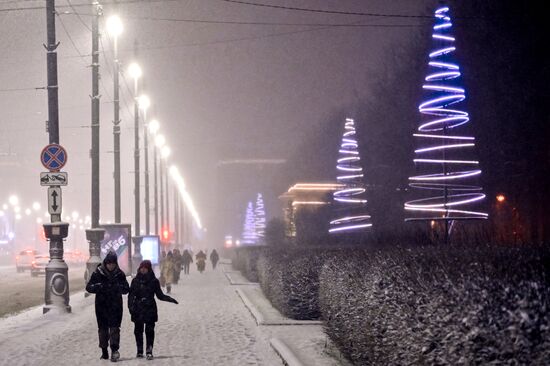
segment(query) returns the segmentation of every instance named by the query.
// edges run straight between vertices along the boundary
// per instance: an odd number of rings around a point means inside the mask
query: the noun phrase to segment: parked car
[[[34,277],[38,276],[40,274],[44,274],[45,276],[45,269],[50,259],[50,257],[46,255],[36,255],[31,263],[31,276]]]
[[[74,250],[76,251],[65,251],[64,254],[64,260],[69,264],[82,264],[86,263],[87,259],[83,253],[78,250]]]
[[[15,259],[16,263],[16,268],[17,272],[23,272],[26,270],[31,270],[32,266],[32,262],[35,256],[39,254],[37,250],[32,250],[28,249],[30,250],[25,250],[20,252],[16,257]]]

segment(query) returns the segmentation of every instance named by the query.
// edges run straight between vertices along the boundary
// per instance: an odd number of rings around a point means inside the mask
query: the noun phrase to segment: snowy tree
[[[434,50],[430,52],[428,61],[429,71],[423,86],[426,98],[418,107],[422,120],[414,136],[421,147],[415,150],[414,161],[418,174],[409,178],[409,186],[423,195],[405,204],[405,209],[415,215],[406,221],[423,220],[434,222],[443,220],[445,224],[445,239],[448,237],[450,226],[454,220],[486,219],[488,214],[468,207],[486,198],[481,187],[472,184],[472,180],[480,176],[479,162],[471,157],[475,144],[474,137],[466,135],[462,130],[469,121],[469,114],[458,105],[466,99],[465,89],[461,85],[461,75],[460,68],[453,56],[456,50],[454,38],[451,31],[452,25],[448,7],[444,6],[436,10],[432,38],[435,44]]]
[[[342,140],[339,151],[340,157],[337,161],[337,169],[340,175],[337,176],[337,180],[342,185],[340,189],[336,190],[333,195],[337,214],[336,218],[330,221],[329,233],[342,233],[359,232],[373,226],[370,220],[371,216],[365,213],[365,206],[367,201],[364,197],[365,189],[363,183],[364,174],[361,166],[354,120],[350,118],[346,118]]]

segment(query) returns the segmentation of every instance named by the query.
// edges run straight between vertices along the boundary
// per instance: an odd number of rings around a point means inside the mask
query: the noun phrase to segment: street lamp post
[[[164,227],[164,208],[163,187],[163,176],[162,172],[163,168],[162,155],[162,150],[161,150],[165,143],[165,139],[163,135],[158,135],[155,139],[155,144],[160,154],[159,157],[159,161],[160,195],[160,228],[156,235],[160,235]]]
[[[134,242],[134,253],[132,257],[133,263],[132,269],[134,273],[142,259],[140,244],[142,239],[140,235],[140,203],[139,199],[140,191],[140,180],[139,173],[140,175],[139,160],[139,107],[137,95],[138,95],[138,80],[142,74],[141,68],[136,64],[134,63],[129,66],[129,72],[134,81],[134,172],[135,184],[134,188],[135,204],[135,222],[133,242]]]
[[[84,276],[87,283],[93,272],[101,262],[100,253],[100,243],[104,236],[104,229],[99,228],[100,204],[100,161],[99,157],[100,141],[100,106],[99,83],[99,32],[98,28],[99,17],[102,13],[102,9],[97,0],[94,4],[94,14],[92,18],[92,91],[91,106],[92,110],[91,127],[92,137],[91,162],[91,228],[86,231],[86,238],[89,243],[89,250],[90,256],[86,263],[86,268]],[[90,296],[87,291],[84,296]]]
[[[155,235],[158,235],[159,231],[158,212],[158,193],[157,170],[157,157],[156,138],[157,138],[156,134],[160,128],[158,120],[152,120],[149,124],[149,131],[155,138],[155,144],[153,147],[153,154],[154,176],[154,215]]]
[[[169,229],[168,214],[167,207],[164,203],[164,197],[163,192],[167,197],[169,192],[165,189],[164,184],[164,180],[167,188],[167,170],[166,161],[170,154],[170,149],[168,146],[164,145],[161,150],[161,159],[162,157],[161,164],[160,178],[161,204],[161,214],[162,230]],[[164,214],[164,209],[166,206],[166,217]]]
[[[145,203],[145,234],[148,235],[150,234],[150,211],[149,188],[149,178],[148,139],[148,133],[147,110],[150,105],[150,101],[148,97],[143,94],[139,99],[139,104],[140,108],[143,112],[143,127],[144,149],[144,167],[145,189],[144,195]]]
[[[46,237],[49,241],[49,248],[50,260],[45,270],[46,274],[45,279],[45,305],[43,309],[44,314],[52,309],[56,309],[65,312],[71,312],[69,292],[69,285],[68,268],[63,258],[63,252],[64,240],[67,236],[67,228],[68,224],[61,222],[61,215],[51,213],[51,223],[44,224],[44,228]],[[47,81],[48,103],[48,136],[50,144],[60,144],[59,129],[59,111],[58,92],[59,88],[57,68],[57,54],[56,50],[59,44],[56,40],[56,36],[55,21],[57,13],[55,7],[55,0],[46,0],[46,12],[47,42],[44,46],[47,53]],[[59,206],[61,212],[61,203]]]
[[[113,76],[114,84],[114,117],[113,126],[114,148],[114,181],[115,185],[114,189],[115,199],[115,223],[121,223],[121,196],[120,163],[120,133],[119,102],[119,73],[118,46],[118,36],[122,33],[123,29],[122,22],[118,16],[114,15],[107,19],[107,29],[113,40],[114,70]]]

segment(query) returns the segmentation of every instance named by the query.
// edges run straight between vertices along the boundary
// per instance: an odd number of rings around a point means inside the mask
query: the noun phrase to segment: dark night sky
[[[416,28],[389,28],[211,24],[157,20],[161,18],[250,22],[400,24],[432,24],[420,19],[400,19],[313,13],[255,7],[214,0],[184,0],[123,4],[118,12],[125,24],[125,30],[119,41],[122,69],[134,60],[132,47],[135,39],[140,41],[138,60],[144,69],[145,88],[153,103],[149,116],[157,118],[173,152],[171,160],[182,172],[205,226],[209,227],[218,220],[214,192],[217,160],[228,157],[249,157],[288,158],[327,115],[373,93],[371,79],[382,68],[385,52],[390,48],[409,42]],[[0,145],[3,195],[0,202],[14,192],[24,197],[23,204],[37,200],[45,203],[45,189],[38,185],[39,153],[48,140],[43,127],[47,114],[46,93],[42,90],[6,90],[41,87],[45,85],[45,10],[0,12],[0,46],[4,52],[0,62],[0,107],[2,111]],[[89,212],[90,179],[89,175],[90,117],[91,72],[90,67],[91,35],[87,28],[91,23],[91,7],[77,6],[81,19],[73,14],[60,15],[57,19],[59,66],[61,144],[67,148],[70,156],[66,169],[69,173],[70,184],[64,192],[65,211]],[[103,40],[101,98],[101,221],[113,220],[112,191],[112,99],[111,42],[105,34]],[[303,1],[269,1],[273,4],[331,10],[403,14],[429,14],[435,1],[360,1]],[[133,222],[133,133],[132,98],[122,83],[122,136],[123,222]],[[43,5],[43,1],[2,1],[0,9]],[[59,12],[74,12],[65,1],[57,1]],[[103,20],[113,13],[113,5],[105,5]]]

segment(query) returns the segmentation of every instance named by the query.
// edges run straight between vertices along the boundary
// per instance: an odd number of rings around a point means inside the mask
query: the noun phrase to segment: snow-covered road
[[[172,289],[172,296],[179,301],[179,305],[158,301],[159,311],[154,351],[155,356],[154,365],[282,365],[281,360],[270,347],[268,335],[259,328],[220,269],[213,272],[210,268],[202,275],[193,270],[189,276],[182,276],[182,281]],[[41,307],[32,309],[18,315],[0,320],[0,365],[107,365],[111,362],[99,360],[100,351],[97,339],[97,328],[94,314],[93,295],[85,299],[82,292],[70,298],[74,313],[66,315],[47,314],[41,316]],[[151,361],[135,358],[136,351],[133,333],[133,325],[126,310],[121,331],[121,361],[125,365],[152,365]]]

